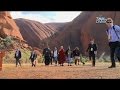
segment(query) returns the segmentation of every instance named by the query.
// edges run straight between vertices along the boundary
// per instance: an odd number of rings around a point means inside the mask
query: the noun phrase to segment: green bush
[[[14,51],[9,51],[11,52],[6,52],[5,57],[3,59],[3,63],[15,63],[14,55]]]
[[[87,62],[89,60],[87,56],[82,56],[84,55],[80,54],[80,58],[83,62]]]
[[[7,36],[7,37],[3,39],[4,38],[1,38],[0,47],[0,49],[5,49],[11,45],[12,43],[13,45],[12,37],[11,36]]]
[[[38,63],[43,63],[44,59],[43,57],[39,56],[37,57]]]

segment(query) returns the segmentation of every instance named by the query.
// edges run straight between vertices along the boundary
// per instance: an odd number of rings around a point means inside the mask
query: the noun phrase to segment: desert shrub
[[[103,59],[104,62],[110,62],[110,56],[104,56]]]
[[[83,56],[81,53],[80,58],[83,62],[87,62],[89,60],[87,56]]]
[[[12,51],[8,51],[10,52],[6,52],[5,57],[3,57],[3,63],[15,63],[14,54],[14,52]]]
[[[1,38],[0,47],[0,49],[4,49],[8,48],[12,43],[13,45],[12,38],[11,36],[7,36],[7,37],[3,39],[4,38]]]
[[[38,63],[43,63],[44,58],[42,56],[39,56],[37,57]]]

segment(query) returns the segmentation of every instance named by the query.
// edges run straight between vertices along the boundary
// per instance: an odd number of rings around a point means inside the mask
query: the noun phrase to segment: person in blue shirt
[[[119,41],[120,35],[120,27],[117,25],[113,25],[113,21],[112,18],[107,18],[106,23],[106,24],[108,27],[107,31],[106,32],[108,36],[109,45],[110,49],[110,53],[111,63],[112,65],[109,67],[107,68],[115,68],[116,67],[114,53],[115,55],[115,50],[119,45],[120,41],[119,43],[120,39]],[[118,60],[119,62],[120,60],[119,56],[118,58],[117,56]]]

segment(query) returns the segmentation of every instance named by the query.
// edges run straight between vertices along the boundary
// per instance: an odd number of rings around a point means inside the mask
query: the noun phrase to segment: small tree
[[[0,49],[8,49],[10,45],[11,46],[13,44],[12,37],[11,36],[7,36],[7,37],[3,39],[4,38],[0,38]]]

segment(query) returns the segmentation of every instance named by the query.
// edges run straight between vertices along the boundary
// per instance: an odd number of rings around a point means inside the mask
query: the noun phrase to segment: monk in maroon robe
[[[65,49],[64,51],[63,47],[62,45],[59,51],[58,57],[60,57],[58,59],[60,66],[64,66],[63,65],[65,61]]]

